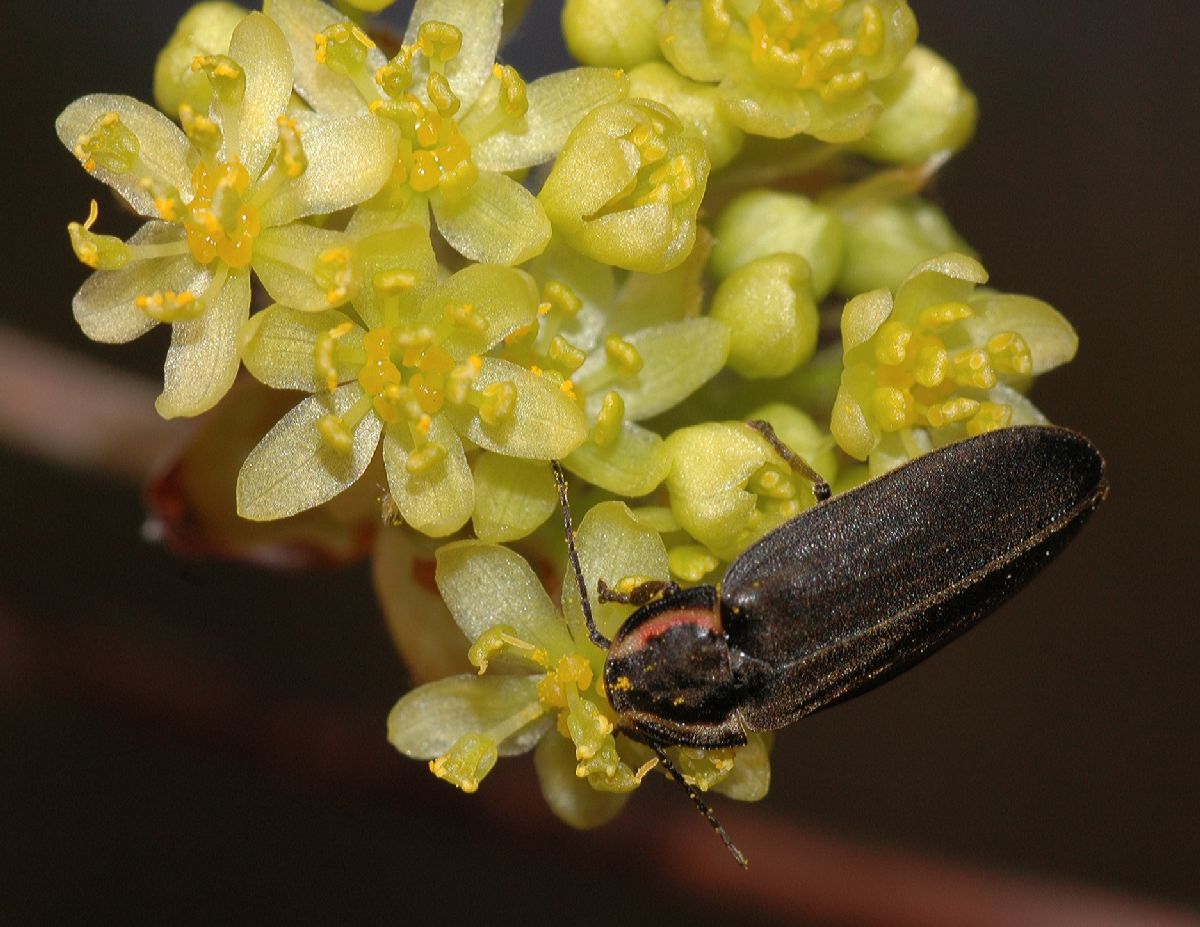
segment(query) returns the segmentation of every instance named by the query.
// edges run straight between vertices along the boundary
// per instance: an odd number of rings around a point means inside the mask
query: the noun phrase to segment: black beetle
[[[650,583],[617,597],[601,582],[600,597],[640,605],[609,642],[595,627],[574,548],[563,476],[557,468],[570,552],[592,641],[609,650],[604,673],[607,695],[624,733],[651,746],[676,779],[683,782],[663,751],[665,746],[724,747],[746,743],[746,732],[776,730],[822,708],[858,695],[917,663],[977,623],[1022,586],[1065,545],[1108,493],[1104,460],[1088,439],[1063,427],[1025,426],[994,431],[941,448],[833,499],[821,477],[780,442],[767,423],[751,422],[787,460],[813,482],[818,504],[758,540],[731,565],[719,585],[682,589],[670,583]],[[744,862],[693,788],[688,791],[740,861]]]

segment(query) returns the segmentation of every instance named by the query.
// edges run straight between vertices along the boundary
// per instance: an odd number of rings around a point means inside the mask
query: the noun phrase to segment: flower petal
[[[404,37],[404,45],[417,43],[421,25],[432,20],[456,26],[462,34],[462,45],[457,54],[445,64],[442,70],[453,92],[459,99],[464,110],[474,102],[491,73],[499,44],[503,17],[503,0],[416,0]],[[413,91],[426,100],[425,86],[428,75],[428,60],[421,54],[413,60]]]
[[[278,139],[277,119],[285,110],[291,97],[293,80],[293,62],[287,40],[277,25],[261,12],[250,12],[235,29],[230,39],[229,56],[241,66],[245,74],[245,90],[237,117],[237,153],[252,178],[259,176]],[[214,113],[221,114],[221,106],[214,97]]]
[[[430,540],[404,528],[386,528],[377,533],[372,558],[372,575],[375,592],[394,643],[413,681],[417,683],[430,682],[450,675],[473,671],[467,656],[468,643],[452,618],[433,581],[435,562]]]
[[[700,225],[695,244],[688,256],[681,264],[663,273],[630,273],[621,287],[610,312],[606,329],[622,335],[658,324],[678,321],[699,315],[704,297],[704,273],[711,249],[712,235]]]
[[[989,294],[973,297],[969,303],[977,315],[961,323],[974,344],[984,344],[992,334],[1004,331],[1018,332],[1029,347],[1033,366],[1031,375],[1038,376],[1073,359],[1078,347],[1078,336],[1069,321],[1049,304],[1030,296],[999,294]]]
[[[71,302],[74,318],[88,338],[102,343],[125,343],[138,337],[158,324],[134,304],[138,296],[159,291],[203,293],[211,274],[208,269],[196,263],[188,253],[180,256],[134,261],[117,270],[93,272],[83,284]],[[151,221],[144,224],[127,242],[131,245],[156,245],[176,243],[182,240],[184,232],[177,226],[159,221]]]
[[[541,253],[550,239],[551,225],[539,201],[520,184],[503,174],[483,171],[469,191],[453,203],[440,195],[432,196],[431,203],[440,233],[457,252],[477,262],[510,265],[519,264]]]
[[[765,797],[769,789],[771,779],[770,756],[765,734],[752,732],[747,735],[747,744],[736,749],[733,767],[727,776],[714,786],[712,790],[735,800],[744,801],[758,801]]]
[[[420,321],[436,330],[446,325],[447,307],[467,305],[472,306],[472,315],[485,323],[479,331],[461,325],[451,325],[449,333],[438,342],[456,360],[462,361],[473,355],[481,354],[497,344],[513,330],[533,322],[537,317],[538,295],[533,279],[523,271],[503,266],[471,264],[451,276],[428,297],[422,309]]]
[[[154,404],[164,418],[196,415],[214,406],[229,389],[239,368],[238,335],[248,316],[250,301],[250,274],[245,270],[230,273],[217,296],[207,305],[203,314],[196,320],[173,323],[171,344],[164,365],[164,390]],[[201,299],[209,300],[207,292]]]
[[[351,78],[334,72],[317,61],[313,36],[336,23],[348,22],[347,17],[318,0],[264,0],[264,12],[277,23],[287,38],[293,58],[295,90],[313,109],[330,116],[348,116],[360,114],[365,110],[366,104]],[[372,73],[386,63],[386,56],[376,48],[368,52],[367,70]]]
[[[555,482],[550,469],[545,462],[520,459],[485,451],[476,460],[473,469],[475,485],[475,503],[471,518],[475,534],[482,540],[493,542],[509,542],[525,537],[541,525],[557,509],[558,499]]]
[[[914,268],[896,292],[893,317],[899,320],[910,322],[925,308],[945,302],[961,302],[970,299],[976,285],[985,284],[989,276],[983,266],[974,258],[954,252],[949,252],[919,264]]]
[[[474,484],[461,440],[442,415],[432,418],[428,439],[440,445],[446,453],[442,459],[417,473],[410,472],[407,465],[413,447],[405,425],[389,427],[384,431],[383,456],[390,491],[405,522],[417,530],[432,537],[444,537],[460,529],[469,520],[474,503]]]
[[[669,574],[666,550],[659,535],[636,519],[624,503],[612,501],[601,503],[591,508],[578,525],[576,539],[580,562],[596,624],[601,631],[611,637],[631,612],[630,606],[613,603],[599,603],[596,580],[603,578],[610,587],[627,577],[666,580]],[[587,635],[576,582],[565,581],[562,592],[562,608],[579,640],[587,640]]]
[[[226,399],[200,420],[199,426],[172,455],[147,486],[145,497],[155,532],[178,557],[233,560],[275,570],[301,570],[345,566],[362,559],[371,551],[380,519],[375,487],[364,482],[326,504],[292,518],[269,522],[253,522],[237,516],[235,483],[242,461],[263,435],[295,402],[292,395],[263,385],[248,377],[237,380]],[[461,661],[438,675],[470,669],[462,653],[461,636],[454,627]]]
[[[348,231],[356,239],[353,245],[353,275],[355,283],[354,310],[370,329],[383,325],[385,302],[390,299],[396,301],[400,317],[407,322],[417,316],[422,299],[439,281],[439,269],[427,226],[405,222],[396,226],[369,231],[375,224],[369,221],[356,223],[352,220]],[[403,271],[412,275],[414,282],[411,289],[388,296],[376,289],[372,282],[380,272]],[[361,216],[365,210],[356,210],[355,218]]]
[[[388,741],[407,756],[420,759],[432,759],[446,753],[460,737],[473,733],[481,733],[538,704],[536,688],[538,677],[514,675],[480,676],[466,674],[429,683],[410,692],[395,705],[388,717]],[[553,715],[544,714],[498,745],[500,755],[515,755],[531,750],[553,722]]]
[[[571,826],[581,829],[596,827],[611,821],[621,811],[628,799],[630,793],[603,791],[593,788],[586,779],[576,776],[577,761],[573,742],[552,731],[540,740],[534,752],[534,763],[543,796],[554,814]]]
[[[302,390],[313,393],[328,389],[328,384],[318,373],[316,366],[316,348],[318,337],[351,320],[341,313],[333,310],[321,312],[304,312],[281,305],[274,305],[253,315],[242,329],[240,340],[242,359],[248,371],[261,382],[274,388]],[[344,361],[337,369],[338,383],[354,380],[358,366]],[[339,340],[339,347],[360,344],[363,334],[361,327],[354,325],[352,330]]]
[[[503,123],[502,129],[478,139],[471,136],[471,113],[462,120],[462,131],[472,142],[472,157],[481,170],[504,172],[522,169],[546,162],[556,155],[579,120],[598,105],[624,98],[629,81],[621,72],[605,68],[576,68],[540,78],[527,85],[528,110],[521,119]]]
[[[301,142],[307,159],[307,167],[301,175],[262,205],[263,226],[279,226],[309,215],[329,213],[364,202],[377,192],[391,175],[396,153],[396,136],[384,121],[370,114],[355,117],[321,120],[302,134]],[[268,183],[277,168],[271,168],[263,182]]]
[[[651,493],[666,477],[672,463],[660,435],[626,420],[616,440],[610,445],[599,445],[593,441],[586,441],[563,460],[563,464],[572,472],[594,485],[618,495],[634,498]]]
[[[490,425],[482,421],[473,408],[447,406],[444,414],[450,418],[458,432],[483,448],[518,457],[545,460],[563,458],[583,442],[587,434],[587,427],[583,412],[572,399],[550,380],[536,376],[524,368],[504,360],[486,357],[481,372],[473,384],[477,390],[495,383],[510,382],[516,387],[516,403],[512,413],[497,425]]]
[[[140,167],[128,173],[120,173],[98,166],[93,173],[99,179],[114,189],[143,217],[159,218],[153,195],[140,184],[147,175],[159,186],[177,188],[188,199],[191,188],[191,171],[188,161],[192,145],[177,125],[156,109],[132,97],[108,94],[92,94],[74,101],[57,118],[55,125],[58,136],[67,149],[73,152],[81,135],[90,132],[97,120],[109,113],[116,113],[124,125],[138,138]]]
[[[714,53],[708,42],[704,28],[704,0],[670,0],[658,23],[657,29],[660,48],[667,59],[678,71],[694,80],[712,82],[721,80],[726,70],[719,56]]]
[[[625,340],[636,349],[645,364],[636,375],[619,379],[610,387],[622,395],[625,405],[625,415],[629,420],[638,421],[654,416],[676,405],[719,372],[728,357],[730,341],[729,330],[721,323],[710,318],[702,317],[653,327],[630,333]],[[576,382],[587,391],[587,376],[598,362],[607,361],[601,352],[596,352],[576,375]],[[603,391],[589,391],[587,406],[588,417],[595,417],[603,400]]]
[[[346,241],[345,236],[338,232],[301,223],[293,223],[285,226],[264,229],[255,242],[252,267],[270,296],[276,301],[298,310],[315,311],[326,310],[342,303],[345,299],[331,302],[329,296],[330,291],[318,283],[313,274],[320,254]]]
[[[545,251],[522,266],[543,286],[550,283],[557,283],[566,287],[582,304],[577,312],[563,323],[561,333],[571,344],[587,352],[597,344],[602,331],[608,326],[616,292],[615,274],[612,267],[580,254],[557,237],[553,237]]]
[[[565,624],[533,570],[523,557],[508,548],[475,540],[449,543],[438,549],[436,579],[439,590],[455,621],[469,640],[474,641],[492,627],[506,625],[514,629],[518,638],[552,653],[560,653],[570,650],[572,643]]]
[[[846,303],[841,316],[840,325],[844,352],[848,353],[869,340],[889,317],[893,309],[893,300],[890,292],[886,289],[881,288],[857,296]]]
[[[254,521],[286,517],[313,507],[337,495],[357,480],[367,468],[378,444],[382,423],[369,411],[355,427],[351,452],[345,455],[333,448],[318,429],[317,424],[325,415],[344,415],[365,395],[358,383],[349,383],[328,394],[320,394],[306,398],[274,426],[246,459],[238,478],[237,494],[239,514]]]

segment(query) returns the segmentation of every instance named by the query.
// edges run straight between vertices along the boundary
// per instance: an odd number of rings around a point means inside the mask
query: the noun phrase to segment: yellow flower
[[[827,141],[842,142],[862,138],[882,109],[874,88],[897,68],[916,42],[916,20],[904,0],[714,0],[670,0],[658,24],[659,43],[664,56],[683,74],[697,81],[718,83],[727,115],[747,133],[782,138],[805,134]]]
[[[916,266],[893,296],[886,288],[864,293],[847,303],[841,319],[844,367],[830,427],[841,449],[859,460],[868,460],[873,476],[943,444],[1007,425],[1045,422],[1044,416],[1021,394],[1033,378],[1073,358],[1078,339],[1069,323],[1053,307],[1030,297],[975,290],[988,276],[976,259],[950,252]]]
[[[285,112],[292,92],[292,57],[280,30],[264,14],[248,14],[230,38],[228,55],[197,56],[192,67],[207,74],[214,92],[209,116],[183,108],[183,131],[154,109],[130,97],[96,94],[75,101],[57,118],[57,134],[87,170],[112,187],[141,215],[151,219],[126,242],[92,232],[96,208],[85,222],[69,228],[78,258],[96,270],[75,296],[75,318],[89,338],[114,344],[133,340],[160,322],[172,325],[172,342],[166,359],[164,391],[155,405],[164,417],[195,415],[213,406],[227,391],[238,368],[237,336],[250,308],[250,272],[267,263],[286,264],[291,253],[306,246],[308,228],[295,221],[306,216],[332,212],[368,198],[387,180],[394,155],[394,138],[368,117],[313,121],[302,130]],[[286,296],[286,272],[263,280],[277,298]]]
[[[441,234],[459,253],[478,262],[515,265],[541,253],[550,238],[550,225],[537,199],[508,174],[552,159],[573,127],[593,106],[625,96],[627,81],[619,72],[600,68],[578,68],[550,75],[527,84],[512,67],[496,63],[504,6],[502,0],[417,0],[399,53],[388,62],[371,40],[334,10],[315,0],[275,0],[269,9],[287,34],[297,61],[297,92],[320,113],[371,112],[399,131],[400,143],[390,182],[368,206],[377,228],[405,218],[426,223],[431,210]]]

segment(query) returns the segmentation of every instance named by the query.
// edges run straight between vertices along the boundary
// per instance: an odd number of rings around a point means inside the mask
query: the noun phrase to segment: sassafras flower
[[[665,57],[683,74],[697,81],[718,83],[728,116],[747,133],[782,138],[805,134],[830,142],[851,141],[863,137],[883,108],[873,89],[899,66],[916,41],[916,18],[903,0],[670,0],[658,24],[659,43]]]
[[[500,756],[533,751],[544,797],[557,815],[576,827],[591,827],[611,819],[655,764],[650,750],[620,736],[602,684],[604,653],[588,640],[574,582],[565,583],[561,615],[526,561],[506,548],[477,541],[463,541],[444,546],[437,553],[436,583],[454,619],[470,643],[469,660],[480,672],[446,678],[417,688],[397,702],[388,719],[389,741],[405,755],[429,761],[431,772],[467,792],[474,792]],[[600,604],[595,596],[598,577],[614,584],[624,577],[667,578],[666,554],[658,535],[635,520],[623,503],[609,502],[593,507],[579,525],[578,538],[581,560],[598,625],[607,635],[615,632],[631,609],[614,603]],[[769,785],[769,761],[763,737],[752,734],[746,747],[721,750],[671,750],[685,775],[701,789],[712,789],[741,800],[761,799]]]
[[[402,218],[427,222],[431,210],[441,234],[460,254],[479,262],[516,265],[543,251],[550,237],[550,224],[538,200],[508,174],[554,158],[574,125],[594,106],[624,97],[628,80],[618,72],[602,68],[576,68],[526,83],[512,67],[495,63],[503,16],[503,0],[417,0],[399,53],[388,62],[370,39],[334,10],[315,0],[275,0],[268,9],[288,34],[297,62],[297,91],[318,111],[340,113],[370,111],[386,123],[398,127],[401,141],[390,182],[369,205],[378,227]]]
[[[243,516],[258,520],[286,517],[325,502],[358,480],[381,445],[390,494],[405,522],[429,535],[443,536],[459,529],[471,515],[476,495],[464,443],[504,455],[543,460],[568,455],[586,436],[583,415],[576,402],[551,382],[514,363],[487,354],[512,331],[534,320],[538,306],[533,280],[521,270],[491,265],[470,265],[441,282],[427,231],[413,224],[347,241],[322,253],[318,275],[329,283],[331,302],[353,300],[345,309],[305,311],[277,304],[251,318],[241,336],[246,367],[267,385],[313,393],[279,421],[247,458],[238,479],[238,509]]]
[[[71,240],[80,260],[97,270],[78,291],[73,306],[76,321],[92,340],[114,343],[130,341],[161,322],[172,325],[172,342],[166,358],[164,389],[155,406],[164,417],[199,414],[214,405],[227,391],[239,366],[237,335],[249,312],[251,272],[270,262],[287,264],[287,256],[304,245],[308,229],[295,220],[337,210],[368,198],[386,181],[394,155],[394,138],[368,117],[318,121],[303,130],[284,113],[292,92],[292,59],[282,32],[265,16],[252,12],[234,30],[227,55],[198,56],[192,66],[208,74],[214,93],[208,117],[183,108],[183,132],[156,110],[129,97],[100,94],[83,97],[67,107],[55,123],[60,138],[88,170],[109,185],[141,215],[151,219],[126,242],[91,232],[96,209],[85,223],[70,225]]]
[[[830,425],[839,446],[854,458],[868,461],[872,475],[882,473],[933,448],[999,427],[1046,421],[1023,393],[1033,378],[1073,358],[1078,338],[1067,320],[1046,303],[1030,297],[975,290],[988,279],[986,271],[974,258],[949,252],[915,267],[894,293],[882,288],[857,296],[846,304],[841,321],[844,367]]]

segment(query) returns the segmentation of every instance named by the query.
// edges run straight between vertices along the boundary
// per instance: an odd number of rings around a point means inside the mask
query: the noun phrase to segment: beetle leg
[[[748,868],[748,860],[732,841],[712,810],[703,799],[695,787],[687,782],[679,770],[668,756],[663,746],[653,741],[646,741],[658,758],[673,780],[679,783],[700,812],[716,832],[738,864],[744,868]]]
[[[815,469],[779,438],[770,423],[764,420],[751,420],[745,424],[762,434],[775,451],[795,470],[812,482],[814,495],[817,502],[822,502],[830,498],[831,492],[829,484]]]
[[[569,558],[575,577],[581,601],[581,605],[591,641],[597,646],[605,650],[611,646],[611,641],[600,632],[595,623],[589,600],[585,581],[576,548],[568,497],[568,489],[565,474],[558,461],[550,460],[558,488]]]
[[[640,607],[657,597],[672,595],[680,591],[679,585],[672,581],[649,580],[638,584],[625,593],[619,592],[600,579],[598,583],[598,598],[601,603],[613,602]]]

